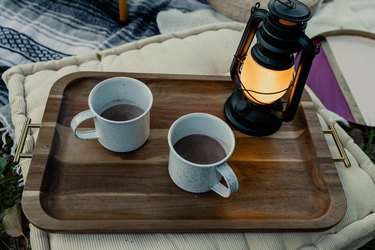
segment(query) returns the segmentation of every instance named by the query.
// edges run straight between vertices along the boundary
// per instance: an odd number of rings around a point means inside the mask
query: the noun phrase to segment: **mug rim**
[[[168,134],[168,142],[169,148],[177,158],[187,164],[197,167],[206,168],[215,167],[221,165],[227,161],[230,158],[234,151],[235,147],[235,137],[233,132],[229,125],[224,121],[218,117],[214,115],[208,113],[198,112],[194,112],[196,113],[192,113],[186,114],[182,116],[175,120],[169,129]],[[172,132],[176,126],[184,120],[188,119],[191,117],[198,117],[196,116],[200,117],[204,116],[217,121],[218,122],[224,125],[230,134],[230,144],[231,142],[230,148],[228,152],[224,158],[219,161],[213,163],[207,164],[201,164],[192,162],[185,159],[178,154],[175,150],[171,140]]]
[[[89,94],[88,101],[89,109],[94,113],[95,117],[107,122],[114,124],[124,124],[133,122],[142,118],[148,114],[152,107],[153,101],[153,96],[151,91],[147,85],[143,82],[135,78],[129,77],[112,77],[104,80],[96,84]],[[107,82],[115,81],[120,79],[133,82],[139,86],[142,86],[146,91],[150,99],[149,100],[149,104],[142,114],[134,118],[127,120],[122,121],[118,121],[107,119],[103,117],[95,111],[93,107],[92,106],[92,98],[93,92],[95,92],[100,86],[106,84],[110,84]]]

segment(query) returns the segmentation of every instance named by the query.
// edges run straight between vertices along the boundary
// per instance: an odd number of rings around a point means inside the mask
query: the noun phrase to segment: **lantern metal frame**
[[[307,6],[296,0],[270,0],[268,7],[269,11],[259,8],[260,4],[258,2],[251,10],[251,14],[244,31],[230,68],[231,79],[235,84],[235,90],[225,103],[224,108],[224,112],[227,119],[235,128],[246,134],[258,136],[263,136],[272,134],[281,128],[282,122],[287,122],[293,120],[297,111],[304,88],[306,80],[315,56],[319,51],[320,46],[312,42],[304,33],[308,21],[311,17],[311,13]],[[243,90],[251,95],[252,90],[246,89],[240,79],[241,69],[246,56],[252,56],[256,63],[266,68],[274,70],[284,70],[293,66],[296,60],[294,55],[299,53],[298,64],[295,68],[294,77],[287,89],[288,96],[285,102],[286,95],[271,104],[256,103],[251,101],[244,95]],[[251,49],[249,54],[249,49],[255,36],[257,37],[257,42]],[[279,91],[262,94],[274,94]]]

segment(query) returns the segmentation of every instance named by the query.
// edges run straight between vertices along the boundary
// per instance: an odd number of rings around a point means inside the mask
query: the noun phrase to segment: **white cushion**
[[[95,71],[108,71],[193,74],[204,75],[223,75],[228,73],[230,64],[242,33],[243,25],[236,23],[229,23],[217,25],[210,25],[171,35],[164,35],[153,37],[101,52],[71,57],[62,60],[23,65],[11,68],[2,76],[8,86],[12,113],[12,120],[15,126],[16,139],[18,140],[24,122],[28,116],[36,123],[41,121],[49,91],[54,82],[62,76],[72,72],[88,70]],[[336,125],[340,138],[343,142],[352,163],[352,168],[345,168],[341,162],[336,164],[337,169],[344,188],[348,206],[345,216],[335,227],[323,232],[283,233],[237,233],[205,234],[71,234],[46,233],[36,228],[31,225],[31,242],[33,249],[143,249],[147,248],[158,249],[278,249],[352,249],[362,245],[373,237],[375,225],[375,217],[373,213],[375,209],[375,173],[374,166],[360,149],[340,127]],[[25,152],[32,152],[38,134],[37,130],[33,130],[28,137],[25,147]],[[312,96],[322,117],[329,121],[326,111],[316,98]],[[27,175],[30,160],[22,160],[21,164],[24,175]],[[332,155],[337,154],[337,149],[331,138],[327,138]]]
[[[225,0],[207,0],[213,8],[220,13],[233,19],[242,22],[247,22],[249,18],[252,7],[258,2],[260,3],[260,7],[264,9],[268,9],[269,0],[233,0],[229,1]],[[311,11],[314,11],[318,4],[319,4],[320,0],[299,0],[305,4],[309,7]]]

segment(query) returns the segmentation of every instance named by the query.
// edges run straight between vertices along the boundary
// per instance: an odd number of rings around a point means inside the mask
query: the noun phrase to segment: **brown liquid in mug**
[[[193,135],[189,135],[181,139],[174,144],[174,148],[177,153],[183,158],[191,162],[198,164],[210,164],[218,162],[226,157],[226,153],[223,147],[219,142],[212,138],[205,135],[195,134]]]
[[[104,110],[100,115],[104,118],[114,121],[125,121],[133,119],[143,114],[144,110],[135,105],[131,104],[119,103],[121,104],[116,104]]]

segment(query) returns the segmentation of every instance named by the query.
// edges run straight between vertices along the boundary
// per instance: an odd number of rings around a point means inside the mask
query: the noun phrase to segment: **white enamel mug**
[[[170,177],[177,186],[186,191],[194,193],[200,193],[212,190],[223,197],[229,197],[232,193],[237,191],[239,186],[237,178],[232,168],[228,165],[227,161],[233,152],[235,147],[235,138],[231,129],[224,121],[217,117],[206,113],[191,113],[178,118],[171,126],[168,133],[168,142],[170,151],[168,169]],[[201,164],[190,162],[178,154],[174,147],[175,143],[189,135],[205,135],[210,137],[220,143],[226,154],[224,158],[211,164]],[[227,185],[226,186],[219,182],[223,177]]]
[[[148,139],[150,132],[150,112],[153,101],[153,97],[149,88],[142,82],[136,79],[127,77],[113,77],[105,80],[97,84],[91,91],[88,98],[89,109],[81,112],[72,119],[70,126],[76,138],[83,140],[94,139],[98,139],[101,145],[110,151],[119,152],[127,152],[132,151],[142,146]],[[136,106],[142,109],[143,113],[133,119],[121,121],[110,120],[105,118],[100,115],[107,108],[109,104],[118,100]],[[87,131],[77,130],[80,124],[89,119],[94,119],[95,129]]]

